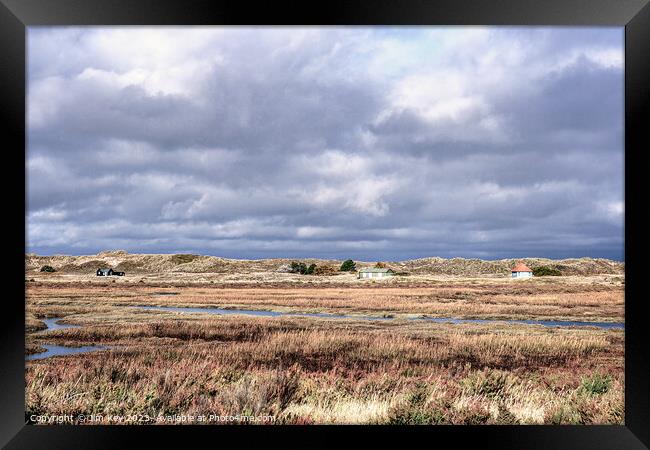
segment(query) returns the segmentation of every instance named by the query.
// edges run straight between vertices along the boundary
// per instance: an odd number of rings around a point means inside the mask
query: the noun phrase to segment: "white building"
[[[382,278],[389,277],[394,275],[394,271],[390,269],[386,268],[367,268],[359,270],[358,278]]]
[[[531,269],[526,266],[523,262],[518,262],[512,270],[512,278],[523,278],[532,277],[533,273]]]

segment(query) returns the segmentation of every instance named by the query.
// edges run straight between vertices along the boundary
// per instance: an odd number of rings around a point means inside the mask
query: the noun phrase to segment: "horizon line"
[[[71,254],[58,253],[52,254],[41,254],[34,252],[25,251],[25,255],[34,255],[40,257],[48,257],[67,256],[71,257],[94,256],[98,256],[103,254],[120,253],[130,255],[188,255],[214,257],[223,259],[253,261],[275,259],[298,260],[343,260],[350,259],[355,260],[354,258],[295,257],[277,256],[279,257],[242,258],[226,257],[217,255],[186,252],[162,252],[158,253],[136,252],[131,252],[124,250],[105,250],[97,253]],[[598,260],[605,260],[623,263],[625,262],[624,258],[620,259],[607,258],[603,257],[583,256],[575,257],[553,258],[541,256],[511,257],[491,258],[469,257],[456,256],[452,257],[445,257],[432,255],[398,260],[382,259],[374,259],[370,261],[366,261],[362,258],[355,261],[368,262],[374,261],[385,262],[399,262],[416,260],[421,259],[431,259],[436,258],[446,260],[458,259],[469,260],[493,261],[510,260],[545,259],[555,261],[587,259]]]

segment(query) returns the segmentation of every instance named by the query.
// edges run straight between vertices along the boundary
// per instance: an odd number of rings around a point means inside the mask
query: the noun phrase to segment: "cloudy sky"
[[[28,33],[27,251],[43,254],[88,254],[110,249],[155,253],[188,252],[238,258],[313,257],[395,260],[432,256],[494,259],[526,256],[623,258],[624,175],[623,170],[623,28],[399,27],[246,28],[30,27]]]

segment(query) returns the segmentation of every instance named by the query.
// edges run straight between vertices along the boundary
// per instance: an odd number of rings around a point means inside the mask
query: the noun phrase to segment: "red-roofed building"
[[[523,278],[532,277],[533,275],[532,270],[526,266],[523,262],[519,261],[512,270],[512,277],[515,278]]]

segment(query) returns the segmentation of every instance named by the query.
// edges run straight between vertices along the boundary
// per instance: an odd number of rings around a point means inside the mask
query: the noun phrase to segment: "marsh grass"
[[[29,283],[27,302],[27,353],[39,351],[45,343],[73,346],[98,344],[111,346],[111,350],[28,361],[25,374],[27,414],[147,414],[152,417],[171,414],[216,414],[273,415],[276,423],[299,424],[326,423],[419,424],[599,424],[624,422],[624,333],[620,330],[579,329],[499,324],[453,324],[406,321],[399,314],[447,314],[533,318],[543,316],[618,320],[622,310],[622,294],[617,287],[575,285],[563,280],[562,284],[510,285],[510,292],[500,283],[453,285],[422,288],[288,288],[266,289],[173,286],[174,296],[153,296],[161,287],[130,285],[72,286]],[[220,316],[125,309],[123,305],[212,306],[320,312],[368,312],[395,315],[395,320],[378,322],[287,317]],[[44,323],[39,318],[56,316],[83,327],[34,334]]]
[[[164,415],[177,413],[254,414],[274,414],[281,423],[559,423],[598,423],[598,419],[615,423],[620,417],[606,411],[622,411],[622,394],[618,400],[611,392],[622,393],[622,385],[612,382],[609,390],[593,397],[585,395],[583,378],[591,376],[594,364],[602,372],[616,370],[608,365],[613,350],[603,332],[572,338],[562,335],[526,336],[525,332],[499,335],[476,334],[479,330],[472,326],[453,332],[444,327],[427,337],[403,329],[401,335],[381,328],[364,332],[356,329],[310,330],[303,321],[276,321],[266,318],[250,323],[231,317],[223,319],[182,322],[164,321],[118,327],[93,327],[53,331],[55,341],[72,345],[93,342],[109,342],[116,347],[111,351],[30,362],[27,369],[27,411],[54,414],[74,410],[87,413]],[[557,377],[556,384],[548,384],[548,370]]]
[[[70,283],[29,284],[28,295],[35,306],[57,306],[61,308],[89,308],[119,305],[153,305],[238,308],[286,311],[405,315],[427,314],[433,317],[541,319],[609,321],[622,321],[624,316],[624,290],[622,286],[610,286],[597,281],[592,285],[581,283],[562,283],[557,285],[537,282],[528,286],[507,283],[455,284],[431,285],[425,288],[384,286],[359,288],[342,285],[338,288],[296,287],[277,288],[217,287],[183,287],[173,299],[156,297],[159,287],[138,284],[127,286],[117,282],[114,286]]]

